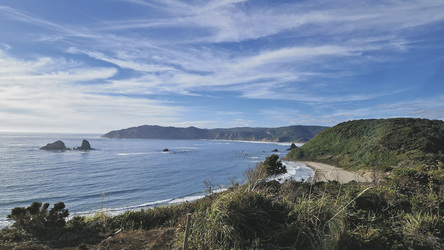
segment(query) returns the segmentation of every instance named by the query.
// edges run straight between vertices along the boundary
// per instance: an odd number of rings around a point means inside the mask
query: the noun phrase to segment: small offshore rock
[[[63,141],[59,140],[52,143],[48,143],[47,145],[40,148],[42,150],[53,150],[62,151],[69,150],[65,145]]]
[[[164,150],[163,148],[163,152],[169,152],[169,149],[165,148]]]
[[[273,152],[279,152],[279,150],[278,149],[274,149],[274,150],[271,151]]]
[[[290,148],[287,149],[287,151],[291,151],[290,150],[298,148],[293,142],[290,147]]]

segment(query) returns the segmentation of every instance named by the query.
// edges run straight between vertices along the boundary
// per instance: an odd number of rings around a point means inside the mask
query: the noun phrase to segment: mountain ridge
[[[323,126],[315,126],[297,125],[273,128],[257,127],[243,127],[227,128],[205,129],[198,128],[193,126],[184,128],[182,127],[167,127],[155,125],[144,125],[140,126],[111,131],[101,136],[105,138],[148,139],[204,139],[227,140],[261,141],[276,142],[306,142],[313,138],[317,134],[327,127]]]

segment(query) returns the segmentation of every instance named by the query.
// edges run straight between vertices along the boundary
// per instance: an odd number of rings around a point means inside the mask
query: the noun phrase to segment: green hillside
[[[301,147],[290,152],[286,158],[289,160],[306,160],[322,162],[348,169],[374,168],[387,170],[394,166],[401,164],[434,164],[438,161],[444,161],[444,122],[439,120],[416,119],[410,118],[393,118],[391,119],[376,119],[349,121],[324,130],[310,141]]]
[[[273,128],[254,128],[246,127],[223,129],[210,129],[208,133],[208,138],[211,139],[236,140],[255,141],[263,141],[286,142],[306,142],[311,139],[321,131],[328,127],[318,126],[311,126],[296,125],[292,126]]]

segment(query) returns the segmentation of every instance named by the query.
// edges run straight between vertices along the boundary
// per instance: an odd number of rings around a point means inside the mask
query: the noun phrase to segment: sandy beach
[[[364,176],[359,173],[347,171],[343,169],[332,166],[327,164],[314,162],[302,162],[309,167],[315,170],[315,174],[314,181],[324,181],[335,180],[341,183],[346,183],[350,181],[354,181],[361,182],[365,183],[372,182],[372,178],[368,176]]]

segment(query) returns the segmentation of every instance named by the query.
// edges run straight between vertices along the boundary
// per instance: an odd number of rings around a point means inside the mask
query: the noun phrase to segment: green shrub
[[[62,202],[56,203],[48,212],[49,203],[42,204],[41,202],[33,202],[30,206],[26,208],[22,207],[16,207],[12,209],[11,214],[7,216],[7,218],[15,221],[13,225],[16,229],[22,230],[29,234],[38,238],[49,238],[61,235],[66,223],[65,218],[69,216],[69,211],[65,208],[65,204]]]
[[[269,244],[276,244],[273,240],[276,233],[285,220],[286,208],[280,203],[272,200],[259,193],[242,190],[237,190],[233,192],[227,192],[214,201],[206,210],[197,211],[194,215],[192,227],[190,234],[190,242],[189,244],[191,249],[232,249],[230,248],[241,249],[255,248]]]

